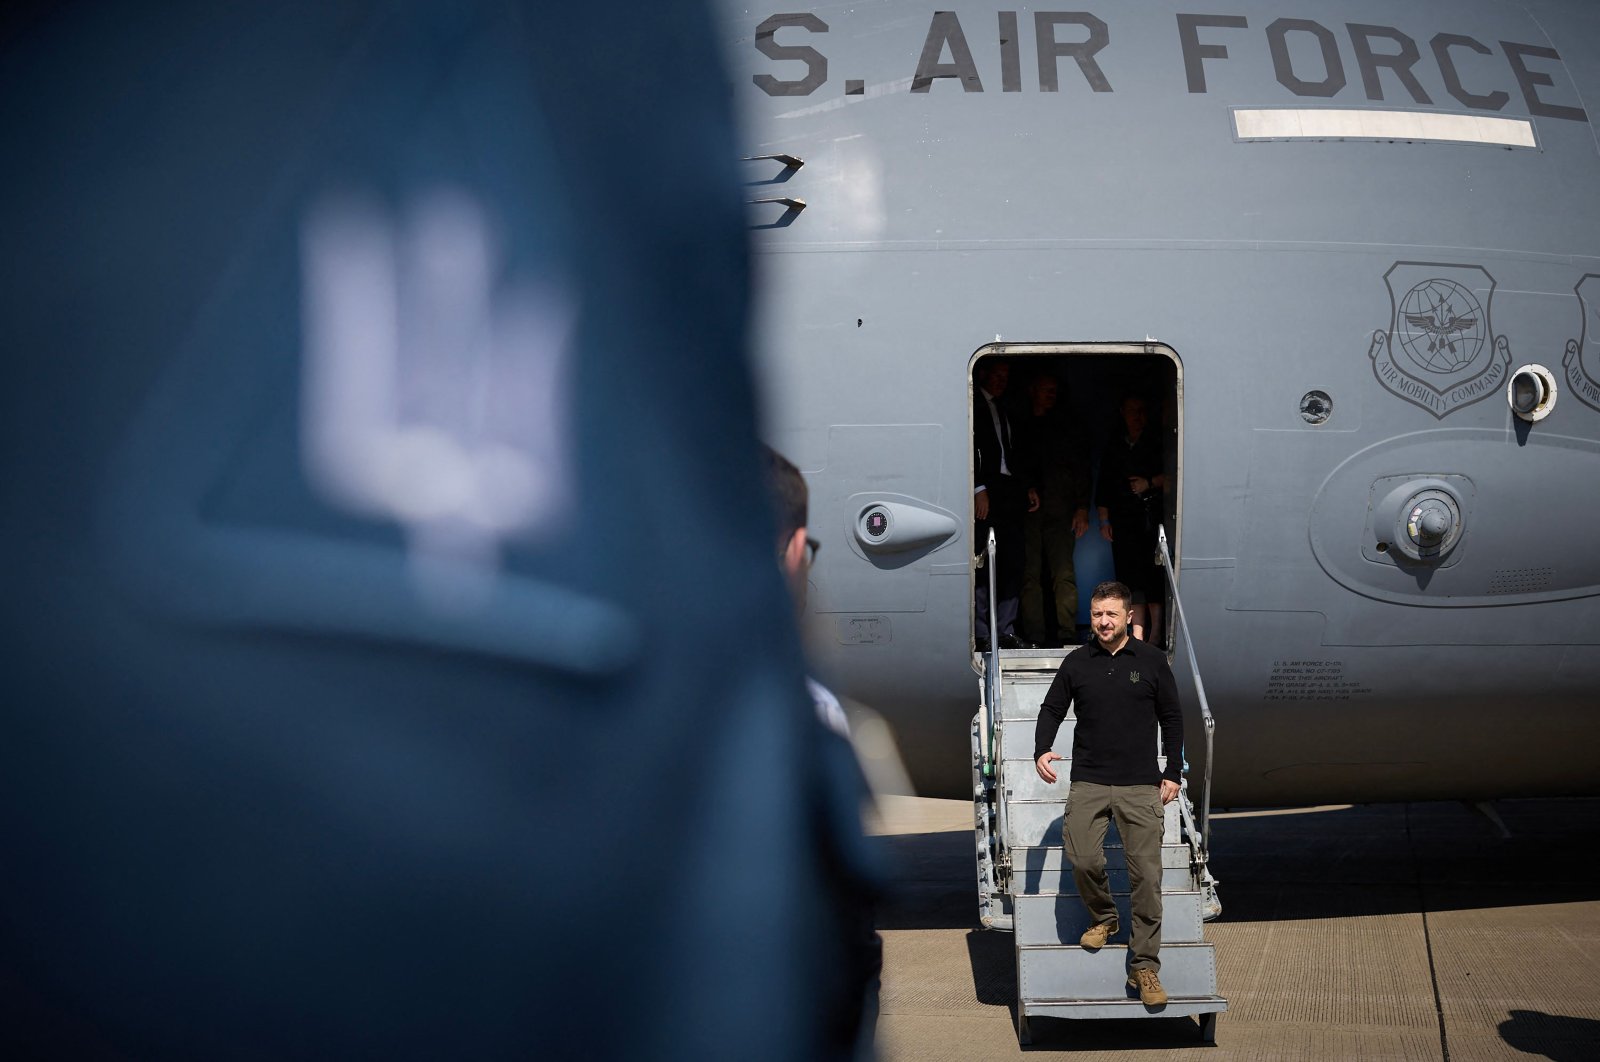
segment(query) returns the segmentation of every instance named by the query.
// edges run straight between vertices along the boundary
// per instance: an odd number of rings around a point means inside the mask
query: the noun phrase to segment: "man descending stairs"
[[[1042,791],[1060,788],[1063,783],[1022,791],[1019,795],[1057,799],[1010,803],[1009,832],[1019,844],[1009,849],[1011,868],[1010,883],[1018,988],[1018,1034],[1024,1044],[1031,1041],[1030,1019],[1040,1017],[1079,1019],[1187,1016],[1199,1018],[1202,1039],[1215,1040],[1215,1016],[1226,1009],[1227,1001],[1218,994],[1213,946],[1203,939],[1202,894],[1190,870],[1190,847],[1182,841],[1178,800],[1166,806],[1161,851],[1161,928],[1159,980],[1167,997],[1165,1003],[1146,1003],[1137,985],[1129,986],[1133,956],[1130,927],[1131,908],[1125,851],[1113,826],[1105,849],[1106,871],[1117,916],[1115,930],[1102,931],[1079,897],[1060,843],[1062,806],[1058,794]],[[1107,937],[1098,948],[1085,947],[1084,936],[1101,932]],[[1027,759],[1018,759],[1007,766],[1033,767]]]
[[[1104,844],[1109,822],[1114,818],[1122,836],[1130,891],[1132,961],[1129,980],[1147,1006],[1167,1002],[1158,975],[1162,907],[1159,874],[1164,805],[1177,798],[1180,790],[1183,723],[1173,676],[1162,651],[1130,636],[1131,594],[1124,584],[1113,582],[1099,585],[1089,602],[1093,642],[1064,659],[1041,705],[1036,727],[1034,755],[1037,774],[1049,785],[1058,781],[1051,764],[1064,758],[1051,748],[1068,708],[1075,709],[1076,725],[1072,744],[1071,791],[1066,810],[1063,835],[1076,889],[1094,921],[1080,942],[1091,950],[1100,948],[1117,928],[1118,916],[1105,870]],[[1157,727],[1166,764],[1159,768],[1154,752]]]
[[[1215,1018],[1228,1004],[1217,994],[1213,948],[1203,940],[1201,921],[1218,909],[1181,783],[1181,725],[1173,679],[1163,652],[1126,636],[1127,602],[1114,583],[1097,588],[1090,608],[1096,640],[1069,653],[1053,676],[1043,669],[1056,661],[1007,659],[1001,685],[991,761],[998,769],[986,787],[979,771],[980,895],[988,925],[1013,924],[1017,948],[1019,1036],[1028,1043],[1030,1016],[1072,1017],[1198,1016],[1204,1039],[1214,1039]],[[993,829],[984,831],[985,789],[992,794]],[[1169,757],[1156,755],[1158,723]]]

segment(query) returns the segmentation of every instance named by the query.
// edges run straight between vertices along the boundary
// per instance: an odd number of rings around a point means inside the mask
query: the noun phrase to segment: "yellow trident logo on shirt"
[[[1130,671],[1129,676],[1130,682],[1137,683],[1140,681],[1140,672],[1136,671]]]

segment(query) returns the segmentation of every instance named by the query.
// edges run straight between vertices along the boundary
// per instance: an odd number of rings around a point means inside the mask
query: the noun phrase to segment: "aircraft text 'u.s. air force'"
[[[1177,13],[1168,25],[1171,63],[1180,65],[1187,93],[1206,94],[1228,64],[1244,61],[1264,73],[1268,59],[1276,88],[1286,98],[1385,102],[1392,106],[1434,106],[1492,112],[1524,110],[1529,116],[1585,122],[1589,119],[1556,51],[1546,43],[1511,40],[1449,27],[1397,26],[1291,17],[1263,18],[1237,14]],[[869,95],[869,85],[909,81],[910,93],[930,93],[943,80],[967,93],[1066,92],[1075,80],[1094,93],[1113,93],[1118,87],[1114,60],[1121,40],[1117,23],[1087,11],[995,11],[978,15],[931,11],[924,31],[910,27],[904,44],[905,68],[893,71],[842,71],[830,69],[828,36],[841,28],[813,12],[777,13],[763,19],[755,28],[754,47],[775,66],[751,76],[755,85],[772,97],[807,96],[842,80],[844,96]],[[1142,52],[1147,56],[1158,42],[1142,40]]]

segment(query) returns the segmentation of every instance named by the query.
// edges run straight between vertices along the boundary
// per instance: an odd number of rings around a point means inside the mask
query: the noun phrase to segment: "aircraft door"
[[[1087,640],[1089,595],[1097,584],[1115,579],[1129,586],[1135,598],[1134,619],[1138,635],[1171,650],[1167,575],[1155,561],[1157,528],[1164,525],[1176,563],[1181,505],[1182,368],[1175,352],[1162,344],[993,343],[977,350],[970,365],[974,553],[982,553],[991,526],[1002,554],[997,558],[995,617],[1002,649],[1057,648]],[[974,649],[988,646],[987,572],[976,569],[973,599]]]

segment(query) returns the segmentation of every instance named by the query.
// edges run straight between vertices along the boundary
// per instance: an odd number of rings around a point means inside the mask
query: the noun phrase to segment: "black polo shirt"
[[[1121,650],[1112,654],[1095,641],[1066,655],[1044,699],[1036,724],[1034,759],[1049,751],[1070,704],[1075,707],[1076,725],[1072,746],[1070,780],[1110,785],[1156,785],[1163,778],[1180,781],[1182,764],[1182,717],[1174,678],[1162,650],[1130,637]],[[1155,756],[1158,724],[1167,767],[1161,772]]]

